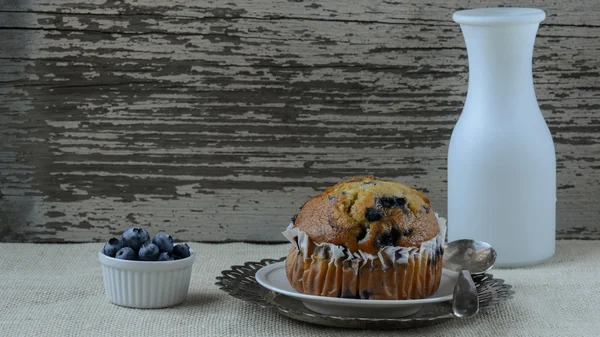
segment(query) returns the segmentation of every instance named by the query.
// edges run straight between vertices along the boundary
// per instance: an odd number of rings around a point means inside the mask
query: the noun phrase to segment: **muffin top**
[[[306,233],[314,243],[329,243],[343,246],[353,253],[359,250],[371,254],[377,254],[380,249],[388,246],[419,247],[424,242],[437,236],[440,230],[437,220],[429,201],[425,196],[411,187],[389,180],[384,180],[369,176],[359,178],[352,178],[341,182],[309,200],[301,208],[299,214],[292,219],[295,227]]]

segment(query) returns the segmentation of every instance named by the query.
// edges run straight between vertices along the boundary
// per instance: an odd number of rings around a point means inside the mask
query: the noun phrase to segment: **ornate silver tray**
[[[300,301],[268,290],[259,285],[255,279],[256,272],[261,268],[267,265],[285,260],[285,257],[278,259],[264,259],[258,262],[247,262],[243,265],[232,266],[230,270],[222,270],[222,276],[218,276],[216,285],[233,297],[240,299],[246,302],[255,304],[261,307],[275,310],[284,315],[293,319],[315,324],[336,327],[360,329],[398,329],[413,328],[437,324],[456,318],[452,313],[452,307],[450,302],[436,303],[423,306],[421,310],[415,314],[407,317],[397,318],[352,318],[322,315],[306,309]],[[488,310],[509,299],[514,295],[514,290],[501,279],[495,279],[490,273],[473,277],[478,291],[480,311]]]

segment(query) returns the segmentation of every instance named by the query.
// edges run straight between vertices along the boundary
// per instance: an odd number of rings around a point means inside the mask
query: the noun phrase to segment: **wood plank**
[[[378,1],[322,2],[259,1],[245,2],[139,1],[134,2],[70,1],[0,2],[0,241],[82,242],[102,240],[137,222],[191,241],[282,241],[281,232],[303,201],[344,177],[371,174],[396,179],[425,191],[440,214],[446,214],[446,153],[451,130],[459,115],[466,91],[467,59],[459,27],[449,19],[458,7],[482,7],[484,1]],[[558,236],[564,238],[600,238],[599,210],[594,199],[600,195],[600,121],[595,115],[600,107],[599,78],[600,39],[599,10],[593,0],[582,0],[573,5],[543,1],[519,1],[520,5],[545,8],[549,14],[536,39],[534,74],[539,102],[555,139],[558,164]],[[488,6],[502,2],[484,2]]]

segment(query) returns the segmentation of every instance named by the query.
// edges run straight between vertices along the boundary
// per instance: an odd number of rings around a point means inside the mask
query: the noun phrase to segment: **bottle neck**
[[[467,48],[469,64],[469,78],[467,100],[466,105],[472,100],[478,106],[483,106],[489,110],[514,111],[529,108],[533,104],[537,105],[533,83],[532,72],[532,62],[533,50],[538,23],[531,24],[490,26],[475,26],[461,25]]]

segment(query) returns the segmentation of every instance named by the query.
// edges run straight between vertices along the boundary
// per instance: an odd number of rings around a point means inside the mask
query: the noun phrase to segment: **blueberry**
[[[150,241],[147,241],[147,242],[143,244],[139,251],[139,256],[140,260],[147,261],[155,261],[158,259],[160,252],[159,248],[154,244]]]
[[[396,260],[402,258],[403,256],[401,250],[397,250],[395,253],[395,258]]]
[[[153,243],[158,247],[161,252],[166,252],[171,253],[173,249],[173,239],[170,235],[160,232],[162,233],[157,233],[152,240],[152,244]]]
[[[361,291],[360,296],[361,294],[360,298],[363,299],[369,299],[373,293],[372,293],[365,289],[366,290]]]
[[[379,235],[376,240],[375,245],[380,248],[387,247],[387,246],[391,246],[395,243],[392,240],[392,233],[390,232],[384,232]]]
[[[391,235],[393,244],[394,246],[398,240],[399,240],[402,235],[400,231],[395,227],[392,227],[391,231]]]
[[[389,208],[393,207],[396,203],[394,199],[395,198],[387,197],[381,197],[383,198],[379,198],[379,202],[383,208]]]
[[[191,255],[189,246],[186,243],[182,244],[174,245],[172,254],[178,259],[181,259],[189,257]]]
[[[123,247],[117,252],[115,257],[118,259],[127,260],[137,260],[138,257],[137,254],[132,248],[128,247]]]
[[[142,245],[144,243],[150,240],[149,234],[144,228],[133,227],[128,229],[123,233],[122,238],[124,246],[131,248],[136,251],[138,251]]]
[[[115,257],[116,253],[122,248],[123,248],[123,243],[120,239],[116,238],[112,238],[104,245],[103,252],[104,254],[111,257]]]
[[[426,213],[430,213],[429,212],[431,208],[430,206],[426,205],[423,206],[423,207]]]
[[[402,208],[403,207],[407,204],[407,199],[403,197],[398,197],[393,199],[396,205]]]
[[[382,217],[382,216],[377,209],[373,208],[367,208],[365,212],[365,218],[369,221],[377,221],[381,219]]]
[[[291,219],[292,223],[296,223],[295,222],[298,216],[298,214],[295,214]]]
[[[344,255],[345,258],[351,255],[351,254],[346,246],[342,244],[343,245],[339,245],[341,246],[343,250],[342,251]]]
[[[175,260],[175,259],[171,253],[167,252],[163,252],[159,254],[158,261],[170,261]]]
[[[361,227],[359,232],[357,236],[356,235],[356,239],[358,242],[363,240],[366,236],[369,230]]]
[[[386,208],[391,208],[397,206],[402,208],[403,207],[407,204],[407,199],[403,197],[382,197],[378,200],[381,207]]]

